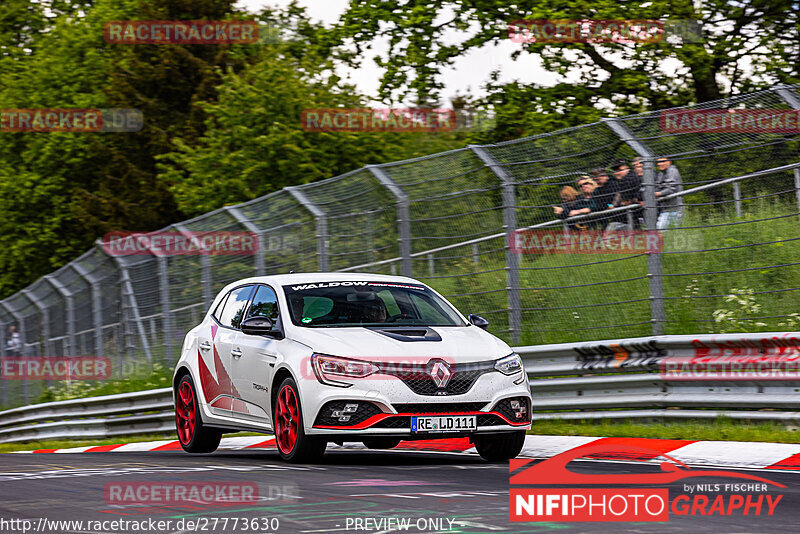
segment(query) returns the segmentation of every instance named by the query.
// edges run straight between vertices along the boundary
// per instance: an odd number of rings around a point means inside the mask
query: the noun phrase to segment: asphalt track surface
[[[785,495],[772,516],[735,513],[731,516],[671,516],[668,523],[509,523],[509,464],[489,464],[474,455],[426,452],[384,451],[329,451],[319,465],[290,465],[282,462],[275,451],[246,450],[191,456],[180,451],[135,453],[40,454],[0,454],[0,532],[22,532],[9,519],[32,519],[35,532],[91,533],[122,533],[136,530],[71,528],[36,530],[42,517],[52,520],[171,520],[173,525],[182,518],[198,520],[197,530],[178,529],[142,530],[137,532],[292,533],[315,534],[319,533],[460,532],[628,532],[642,533],[691,532],[739,533],[750,532],[798,532],[800,528],[800,472],[741,470],[788,486],[784,489],[769,491]],[[176,481],[258,483],[260,502],[252,504],[181,505],[109,504],[103,491],[107,484],[117,482],[172,482]],[[594,473],[653,473],[656,465],[631,462],[581,461],[570,464],[570,470]],[[372,522],[368,529],[356,528],[355,518],[410,517],[409,530],[379,529]],[[233,527],[233,518],[279,518],[279,528],[251,530]],[[683,481],[670,485],[670,499],[682,492]],[[702,479],[702,483],[733,482],[729,479]]]

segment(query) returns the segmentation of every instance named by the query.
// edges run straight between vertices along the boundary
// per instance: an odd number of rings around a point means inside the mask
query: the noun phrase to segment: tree
[[[439,73],[470,50],[509,40],[509,23],[518,20],[543,19],[576,20],[653,19],[675,23],[699,21],[702,43],[688,38],[671,37],[654,43],[520,43],[512,56],[514,60],[524,54],[537,56],[545,69],[560,76],[563,81],[547,90],[538,84],[500,83],[489,79],[487,105],[502,106],[514,102],[523,94],[531,103],[530,107],[511,106],[512,115],[546,114],[556,110],[606,109],[605,113],[624,114],[714,100],[730,94],[750,91],[777,82],[797,79],[798,7],[796,0],[725,1],[659,0],[644,3],[607,0],[528,0],[510,3],[502,0],[439,0],[390,3],[377,0],[353,0],[341,21],[339,32],[342,41],[353,44],[359,57],[367,56],[364,44],[378,37],[388,37],[389,49],[375,61],[386,69],[381,82],[381,97],[388,100],[410,98],[422,101],[436,100],[442,89]],[[555,125],[552,118],[499,132],[500,136],[536,133]],[[596,113],[582,113],[584,117],[592,121]],[[464,38],[454,42],[454,33]],[[500,116],[508,112],[496,107]]]

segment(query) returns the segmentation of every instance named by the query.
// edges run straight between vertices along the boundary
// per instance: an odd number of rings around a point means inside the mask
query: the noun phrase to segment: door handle
[[[238,358],[242,356],[243,353],[241,349],[237,348],[235,348],[231,350],[231,354],[234,358]]]
[[[206,351],[211,349],[211,345],[210,342],[206,341],[203,341],[199,346],[201,350]]]

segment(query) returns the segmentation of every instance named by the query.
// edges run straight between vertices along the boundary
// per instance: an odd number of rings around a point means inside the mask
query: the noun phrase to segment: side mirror
[[[283,333],[276,329],[271,319],[266,317],[252,317],[243,321],[240,326],[243,333],[249,335],[266,336],[278,338],[283,338]]]
[[[480,316],[471,313],[468,317],[469,322],[473,325],[486,330],[488,329],[489,321],[484,318]]]

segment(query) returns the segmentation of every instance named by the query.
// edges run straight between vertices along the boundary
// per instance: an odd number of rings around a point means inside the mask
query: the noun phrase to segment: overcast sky
[[[481,88],[493,70],[500,68],[502,82],[517,80],[529,83],[534,82],[544,85],[550,85],[556,82],[555,76],[541,68],[539,59],[528,54],[522,56],[516,61],[511,60],[510,55],[518,45],[508,40],[496,46],[489,46],[473,51],[457,59],[453,67],[444,70],[441,79],[445,87],[441,96],[448,101],[442,103],[448,106],[450,97],[455,96],[458,92],[479,95],[484,93]],[[359,69],[343,71],[362,93],[371,97],[376,97],[382,70],[375,65],[371,55],[364,59]],[[299,0],[298,4],[304,6],[312,20],[321,21],[327,25],[334,24],[347,7],[348,0]],[[285,7],[291,0],[240,0],[238,5],[255,13],[267,5]],[[375,49],[367,52],[374,54],[375,50],[385,51],[386,47],[379,43],[375,43]]]

